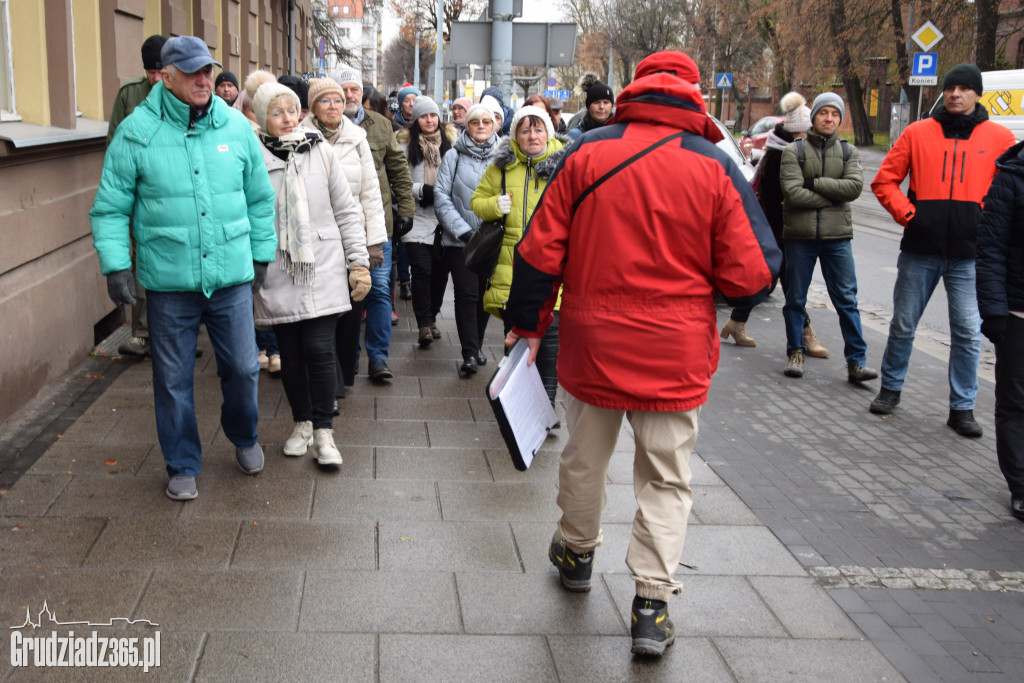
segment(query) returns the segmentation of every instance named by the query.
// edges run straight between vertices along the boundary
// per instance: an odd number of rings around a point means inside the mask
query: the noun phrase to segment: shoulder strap
[[[687,134],[686,131],[681,131],[660,140],[637,153],[609,171],[596,181],[580,194],[573,204],[571,213],[575,213],[579,205],[594,191],[601,185],[623,169],[632,164],[644,156],[661,146],[675,139],[680,139]],[[503,176],[503,194],[504,192],[504,174]]]
[[[840,139],[840,143],[842,148],[842,159],[845,164],[849,159],[851,154],[850,147],[849,143],[844,139]]]
[[[799,167],[803,169],[806,159],[806,154],[804,145],[805,141],[804,138],[799,138],[793,142],[796,146],[796,151]]]

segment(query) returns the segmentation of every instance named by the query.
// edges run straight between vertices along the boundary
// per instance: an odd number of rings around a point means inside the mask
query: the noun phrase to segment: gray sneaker
[[[122,355],[128,355],[142,357],[148,357],[150,354],[150,342],[148,337],[132,337],[129,341],[119,346],[117,351]]]
[[[803,351],[798,349],[794,351],[790,354],[788,363],[783,373],[788,377],[799,378],[803,377],[803,372],[804,360]]]
[[[166,489],[166,495],[173,500],[192,500],[198,497],[195,478],[190,476],[175,476],[170,479]]]
[[[258,473],[263,469],[264,463],[264,454],[259,444],[255,442],[252,446],[243,448],[236,447],[236,459],[238,466],[245,474],[254,475]]]

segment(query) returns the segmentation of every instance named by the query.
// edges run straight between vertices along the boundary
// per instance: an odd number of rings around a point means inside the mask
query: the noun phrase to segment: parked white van
[[[1024,139],[1024,69],[982,72],[983,82],[983,93],[978,102],[987,108],[992,121],[1002,124],[1011,130],[1018,141]],[[928,115],[933,117],[942,107],[943,97],[941,93]]]

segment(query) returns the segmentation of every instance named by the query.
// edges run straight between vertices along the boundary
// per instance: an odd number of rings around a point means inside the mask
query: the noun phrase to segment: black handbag
[[[495,221],[484,221],[477,229],[466,244],[464,251],[465,261],[467,269],[476,274],[485,277],[491,277],[498,260],[505,232],[505,218],[503,217]],[[501,183],[501,192],[503,196],[506,192],[505,172],[502,168]]]

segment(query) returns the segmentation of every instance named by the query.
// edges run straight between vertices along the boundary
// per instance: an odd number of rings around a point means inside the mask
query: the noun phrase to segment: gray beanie
[[[430,97],[421,95],[416,98],[413,105],[411,121],[415,121],[421,116],[432,113],[440,117],[440,112],[438,106]]]
[[[811,121],[816,116],[820,109],[826,106],[831,106],[838,110],[840,117],[840,126],[845,118],[845,104],[841,96],[832,92],[826,92],[817,96],[813,102],[811,109]]]

